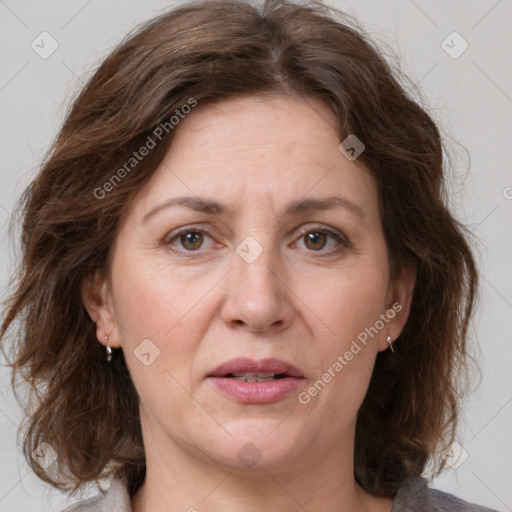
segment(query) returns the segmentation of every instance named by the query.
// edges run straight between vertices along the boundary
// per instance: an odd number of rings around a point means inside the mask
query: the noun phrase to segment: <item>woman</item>
[[[77,98],[42,169],[22,197],[24,257],[0,333],[3,338],[15,320],[22,320],[12,368],[33,387],[24,451],[36,474],[59,489],[75,491],[102,478],[113,477],[109,490],[66,510],[179,511],[280,510],[396,512],[410,510],[489,510],[428,487],[423,475],[429,462],[435,475],[446,465],[442,455],[453,442],[468,348],[466,337],[477,287],[475,264],[463,229],[443,204],[443,146],[437,128],[427,113],[408,97],[380,54],[348,17],[322,6],[269,2],[259,7],[229,0],[185,4],[145,24],[106,59]]]

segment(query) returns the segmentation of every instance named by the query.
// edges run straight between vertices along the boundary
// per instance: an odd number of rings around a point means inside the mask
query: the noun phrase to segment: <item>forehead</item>
[[[277,152],[285,165],[287,157],[306,156],[309,162],[316,159],[320,162],[325,161],[325,149],[331,145],[335,150],[339,143],[335,125],[335,117],[326,105],[319,100],[294,96],[252,96],[227,99],[199,107],[181,123],[169,153],[170,158],[182,156],[182,150],[189,146],[201,147],[201,151],[193,157],[206,163],[211,155],[219,160],[225,152],[229,158],[238,158],[243,160],[244,155],[259,156],[263,162],[273,157]],[[252,160],[245,162],[249,165],[258,163]]]
[[[247,208],[252,204],[279,210],[280,205],[288,204],[304,197],[318,197],[340,193],[361,203],[376,202],[376,188],[370,172],[357,162],[350,161],[337,149],[340,143],[334,115],[326,105],[315,99],[292,96],[234,98],[198,106],[180,122],[166,157],[148,185],[141,193],[134,207],[141,214],[146,214],[157,202],[173,196],[205,196],[218,198],[235,209]]]

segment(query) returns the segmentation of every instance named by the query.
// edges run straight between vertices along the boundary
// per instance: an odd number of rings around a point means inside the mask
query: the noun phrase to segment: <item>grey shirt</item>
[[[451,494],[429,488],[427,482],[424,478],[411,478],[400,488],[393,502],[392,512],[498,512],[498,511],[464,501]],[[123,480],[119,479],[113,479],[107,491],[102,491],[96,497],[84,500],[67,508],[61,512],[131,512],[130,496]]]

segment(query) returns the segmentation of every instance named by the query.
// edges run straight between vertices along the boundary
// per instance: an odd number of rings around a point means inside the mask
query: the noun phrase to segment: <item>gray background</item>
[[[512,314],[512,247],[510,225],[512,209],[512,177],[510,162],[512,154],[512,2],[508,0],[427,1],[423,0],[353,1],[334,3],[356,16],[376,39],[387,43],[400,55],[402,68],[421,88],[433,116],[442,126],[443,133],[461,142],[468,151],[456,145],[452,203],[459,218],[468,225],[479,239],[478,258],[482,284],[480,306],[473,331],[481,346],[482,384],[467,404],[458,439],[468,457],[456,468],[449,468],[432,486],[502,511],[512,510],[512,402],[512,351],[510,321]],[[0,285],[3,291],[15,262],[15,250],[7,237],[6,228],[16,199],[34,174],[43,154],[57,133],[72,95],[98,63],[127,32],[140,22],[160,12],[172,3],[154,0],[145,2],[102,0],[30,1],[0,0],[1,76],[0,80],[1,148],[0,224],[1,228]],[[18,448],[16,434],[20,413],[9,386],[9,371],[0,365],[0,512],[59,510],[73,501],[39,482],[31,473]],[[42,31],[48,31],[60,46],[49,58],[43,60],[30,46]],[[469,43],[468,49],[455,60],[446,53],[441,44],[455,30]],[[461,48],[461,41],[453,38],[446,42],[456,51]]]

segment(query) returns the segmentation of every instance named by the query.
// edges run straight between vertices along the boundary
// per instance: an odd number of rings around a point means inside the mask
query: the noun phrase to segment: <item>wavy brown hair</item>
[[[422,475],[432,460],[435,475],[444,465],[440,452],[453,440],[468,366],[468,327],[475,305],[477,275],[466,229],[449,213],[445,172],[445,146],[434,120],[399,80],[408,80],[386,60],[381,50],[351,16],[316,2],[301,5],[275,0],[258,5],[232,0],[211,0],[185,4],[156,17],[128,36],[102,63],[73,102],[66,119],[37,176],[22,194],[17,210],[22,226],[22,260],[6,301],[0,336],[4,341],[13,330],[10,358],[13,387],[22,379],[23,389],[31,390],[23,436],[25,456],[38,476],[58,488],[73,491],[106,475],[126,476],[132,496],[145,479],[145,459],[136,392],[120,349],[109,365],[81,298],[81,283],[98,268],[107,275],[111,252],[122,213],[160,165],[176,130],[169,130],[149,154],[104,193],[99,191],[165,121],[192,99],[201,104],[243,95],[295,95],[323,100],[336,117],[340,140],[353,133],[367,146],[357,161],[372,172],[378,187],[381,217],[390,258],[390,275],[395,278],[407,265],[416,267],[417,279],[409,318],[395,345],[398,353],[379,352],[369,388],[357,418],[354,467],[356,481],[372,495],[393,497],[406,478]],[[51,444],[58,453],[58,460],[45,470],[29,456],[42,441]]]

